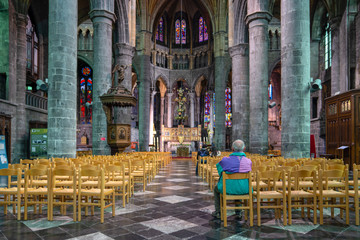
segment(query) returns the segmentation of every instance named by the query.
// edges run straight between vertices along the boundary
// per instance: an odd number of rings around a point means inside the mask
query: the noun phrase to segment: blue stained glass
[[[180,20],[178,20],[180,19],[176,20],[175,25],[175,42],[176,44],[180,44]]]

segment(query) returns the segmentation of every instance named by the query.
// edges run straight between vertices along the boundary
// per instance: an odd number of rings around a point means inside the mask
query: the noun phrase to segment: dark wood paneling
[[[336,149],[342,146],[348,146],[351,148],[344,151],[344,161],[351,166],[354,163],[359,164],[360,144],[360,89],[356,90],[352,90],[336,96],[330,97],[325,100],[326,114],[326,150],[328,154],[334,154],[338,157],[342,157],[342,152]]]

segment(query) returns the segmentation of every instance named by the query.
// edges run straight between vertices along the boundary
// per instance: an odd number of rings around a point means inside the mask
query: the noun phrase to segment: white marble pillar
[[[168,109],[167,122],[167,127],[171,128],[172,126],[172,98],[173,94],[172,92],[168,92],[167,94],[168,100],[168,107],[167,105]]]
[[[154,98],[156,94],[156,91],[153,90],[150,95],[150,113],[149,130],[149,143],[150,145],[154,144],[154,133],[153,129],[154,129]]]

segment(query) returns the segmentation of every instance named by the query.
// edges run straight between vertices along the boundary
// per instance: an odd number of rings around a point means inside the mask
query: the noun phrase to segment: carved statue
[[[124,79],[125,77],[125,69],[127,69],[127,64],[126,66],[117,64],[113,69],[112,74],[112,87],[114,87],[115,81],[116,78],[118,82],[118,85],[120,85]]]

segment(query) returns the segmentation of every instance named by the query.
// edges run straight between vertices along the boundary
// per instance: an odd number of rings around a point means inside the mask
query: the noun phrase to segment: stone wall
[[[315,139],[315,143],[317,156],[318,158],[320,154],[322,154],[326,153],[326,149],[325,140],[324,136],[320,137],[321,135],[321,123],[320,119],[314,119],[312,120],[311,121],[311,127],[310,131],[313,136],[314,134]]]
[[[9,84],[9,76],[8,78],[9,70],[9,13],[10,12],[2,10],[4,11],[0,11],[0,63],[0,73],[5,73],[7,78],[6,83],[6,95],[5,99],[9,99],[9,90],[8,92]],[[5,9],[9,6],[6,2],[5,6],[0,6]]]
[[[208,81],[213,82],[213,77],[214,65],[207,67],[197,69],[189,70],[172,70],[155,66],[151,64],[152,69],[153,67],[154,75],[155,77],[152,79],[153,83],[153,87],[159,77],[162,77],[168,87],[170,87],[180,78],[184,78],[191,87],[194,88],[196,84],[198,79],[202,76],[204,76]]]

